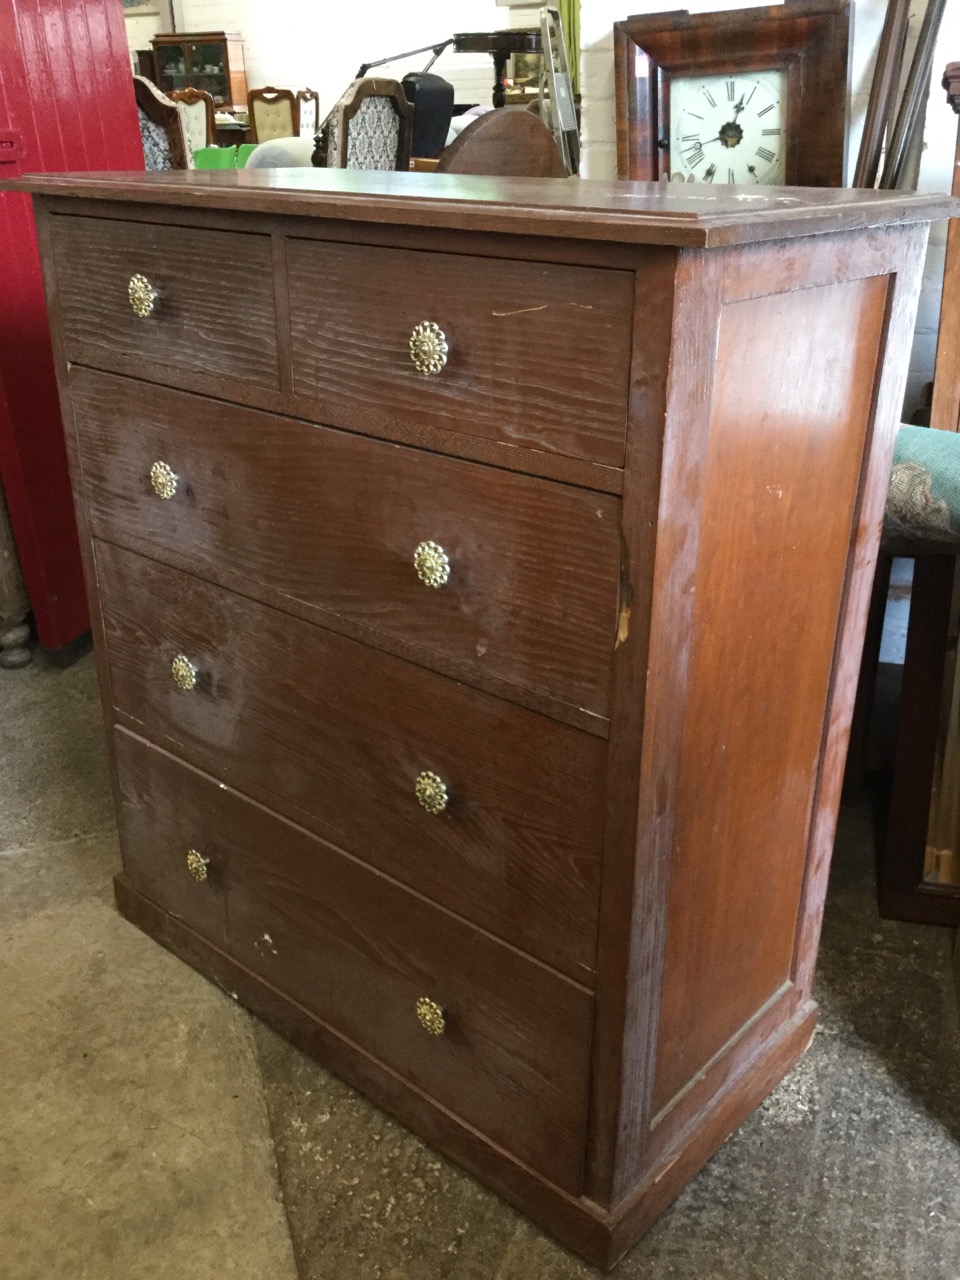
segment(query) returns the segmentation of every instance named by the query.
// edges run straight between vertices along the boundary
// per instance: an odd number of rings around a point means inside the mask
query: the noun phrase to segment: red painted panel
[[[88,620],[30,198],[16,193],[0,192],[0,377],[5,395],[0,395],[0,468],[25,579],[43,645],[61,647],[88,628]],[[143,163],[121,0],[0,0],[0,178],[33,172],[142,169]]]

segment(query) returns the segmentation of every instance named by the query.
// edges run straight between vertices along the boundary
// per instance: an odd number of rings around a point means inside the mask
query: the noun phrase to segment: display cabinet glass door
[[[225,47],[222,43],[199,42],[186,45],[186,52],[192,78],[190,86],[210,93],[214,100],[215,105],[220,106],[228,101],[229,85]]]
[[[189,86],[189,73],[186,61],[185,48],[180,44],[155,47],[156,65],[161,89],[174,90],[185,88]]]
[[[161,88],[167,92],[191,87],[210,93],[217,107],[228,103],[230,86],[227,63],[226,47],[223,42],[198,41],[155,46],[158,76]]]

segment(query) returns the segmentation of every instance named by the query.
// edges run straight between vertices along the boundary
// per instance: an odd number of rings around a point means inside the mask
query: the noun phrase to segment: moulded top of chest
[[[711,247],[906,222],[925,222],[960,214],[960,204],[946,195],[848,189],[748,187],[561,179],[509,178],[446,174],[302,168],[34,175],[0,186],[37,194],[171,206],[330,218],[356,221],[645,244]]]

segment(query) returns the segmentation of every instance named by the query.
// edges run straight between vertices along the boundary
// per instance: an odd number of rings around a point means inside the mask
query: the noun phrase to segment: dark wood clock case
[[[782,68],[787,71],[787,181],[790,185],[838,187],[843,185],[852,4],[847,0],[797,0],[780,5],[695,15],[683,10],[630,17],[614,25],[618,175],[622,178],[651,181],[670,174],[669,117],[670,82],[674,76],[710,75]]]

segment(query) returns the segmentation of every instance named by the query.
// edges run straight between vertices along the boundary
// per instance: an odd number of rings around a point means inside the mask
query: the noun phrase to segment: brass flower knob
[[[168,500],[173,498],[177,489],[178,477],[164,461],[155,461],[150,468],[150,481],[153,491],[160,499]]]
[[[422,807],[430,814],[439,814],[446,808],[449,798],[447,787],[438,775],[430,771],[423,771],[417,777],[415,787],[416,798]]]
[[[416,572],[421,581],[430,587],[438,588],[446,584],[450,575],[450,563],[447,554],[440,545],[432,541],[422,541],[415,549],[413,561]]]
[[[197,685],[198,668],[183,654],[178,654],[173,659],[171,665],[171,672],[174,682],[178,688],[184,691],[191,691]]]
[[[131,277],[128,286],[128,296],[131,307],[135,314],[141,318],[147,318],[154,312],[159,293],[144,275],[137,273]]]
[[[448,347],[445,335],[438,325],[430,321],[424,321],[414,327],[409,341],[411,358],[417,370],[426,376],[439,374],[447,363]]]
[[[187,868],[191,876],[199,883],[205,882],[208,878],[209,858],[205,857],[198,851],[192,848],[187,851],[186,860]]]
[[[432,1035],[440,1036],[445,1032],[445,1015],[441,1006],[427,997],[422,997],[416,1001],[416,1012],[421,1025]]]

